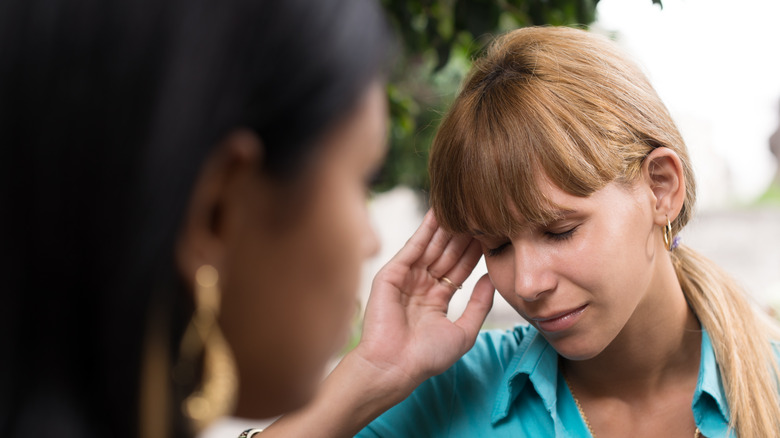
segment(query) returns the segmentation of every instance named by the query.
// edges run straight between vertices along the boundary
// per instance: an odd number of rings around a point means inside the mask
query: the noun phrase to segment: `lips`
[[[568,329],[574,325],[580,318],[587,308],[587,304],[580,307],[553,314],[551,316],[541,317],[534,317],[530,319],[535,322],[538,328],[546,332],[556,332]]]

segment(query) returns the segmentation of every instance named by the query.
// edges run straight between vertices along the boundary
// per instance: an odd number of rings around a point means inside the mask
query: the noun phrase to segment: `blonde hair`
[[[569,28],[538,27],[516,30],[498,38],[476,63],[442,124],[432,146],[429,167],[431,182],[430,202],[442,227],[456,233],[468,233],[476,229],[492,235],[513,235],[526,222],[543,225],[555,219],[556,209],[540,189],[540,174],[569,194],[586,197],[613,181],[629,184],[639,177],[643,160],[655,147],[666,147],[676,152],[682,162],[687,194],[681,211],[672,224],[674,235],[691,219],[696,192],[693,173],[685,144],[668,111],[640,69],[608,39],[580,30]],[[671,252],[677,276],[691,308],[710,335],[721,373],[730,411],[730,425],[740,437],[758,437],[780,429],[780,402],[776,377],[780,373],[770,342],[770,334],[776,340],[780,331],[766,318],[759,318],[738,286],[716,265],[683,245]]]

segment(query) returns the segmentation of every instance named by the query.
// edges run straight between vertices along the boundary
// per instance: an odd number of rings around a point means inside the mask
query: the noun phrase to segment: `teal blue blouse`
[[[519,326],[511,331],[489,331],[481,333],[473,349],[447,371],[424,382],[412,395],[377,419],[356,436],[361,437],[555,437],[591,437],[558,367],[558,354],[533,326]],[[705,437],[734,437],[728,431],[729,409],[711,343],[706,331],[702,331],[701,354],[699,376],[692,404],[695,422]]]

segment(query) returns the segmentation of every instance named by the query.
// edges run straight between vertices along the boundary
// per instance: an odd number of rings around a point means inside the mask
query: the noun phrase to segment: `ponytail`
[[[765,437],[772,432],[780,431],[780,397],[778,393],[778,378],[780,370],[771,342],[780,339],[780,328],[765,312],[757,311],[746,298],[742,290],[731,277],[710,260],[682,245],[671,252],[676,273],[688,303],[711,338],[715,356],[719,366],[730,412],[730,427],[739,438]]]

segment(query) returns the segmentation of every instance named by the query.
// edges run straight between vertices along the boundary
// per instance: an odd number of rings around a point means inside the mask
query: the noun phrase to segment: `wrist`
[[[345,356],[326,381],[326,385],[332,384],[338,387],[342,397],[348,400],[352,400],[354,404],[376,416],[400,402],[410,395],[420,382],[405,372],[401,367],[385,361],[375,360],[358,347]]]
[[[397,385],[399,379],[393,376],[393,370],[385,369],[354,351],[344,357],[323,383],[314,399],[305,407],[297,412],[286,415],[257,436],[281,437],[300,436],[339,437],[350,437],[356,434],[382,413],[404,399],[414,388],[404,390],[409,385]]]

